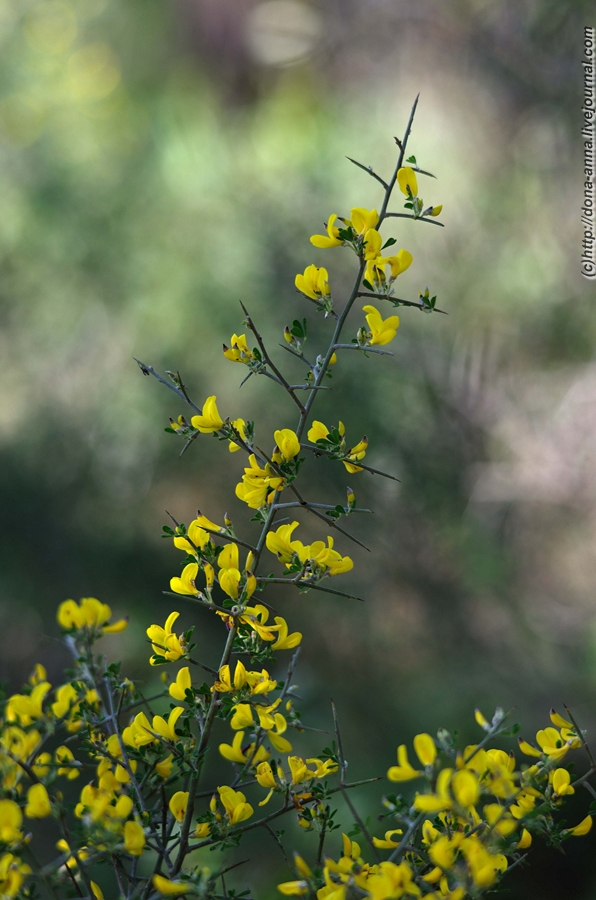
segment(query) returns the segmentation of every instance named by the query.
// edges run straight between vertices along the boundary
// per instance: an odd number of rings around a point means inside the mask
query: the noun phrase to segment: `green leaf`
[[[392,238],[389,238],[385,243],[381,249],[383,250],[397,243],[396,239]]]
[[[373,287],[367,279],[363,279],[363,284],[368,290],[373,291],[374,289]]]
[[[405,161],[414,165],[417,165],[417,161],[415,156],[413,155],[412,155]]]

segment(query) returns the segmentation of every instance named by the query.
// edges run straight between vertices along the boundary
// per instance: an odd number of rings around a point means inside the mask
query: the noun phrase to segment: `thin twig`
[[[275,504],[275,509],[278,510],[302,507],[304,505],[297,501]],[[324,504],[314,503],[310,501],[306,501],[306,504],[311,508],[327,510],[335,510],[337,505]],[[346,514],[353,513],[368,513],[372,515],[373,511],[367,508],[350,508],[342,507]]]
[[[304,407],[300,400],[295,395],[292,389],[287,381],[271,359],[266,348],[262,338],[242,301],[239,301],[246,318],[247,327],[251,330],[256,339],[262,354],[264,360],[279,380],[280,384],[284,387],[291,397],[294,402],[302,413],[304,411]]]
[[[380,294],[368,292],[359,292],[358,296],[362,298],[370,298],[379,300],[384,299],[394,302],[395,304],[399,303],[402,306],[412,307],[424,312],[436,312],[441,314],[448,315],[448,313],[436,307],[430,307],[421,303],[413,301],[407,301],[390,294]],[[395,308],[399,308],[397,304]]]
[[[394,356],[393,352],[370,346],[365,346],[358,344],[351,343],[349,344],[334,344],[334,350],[356,350],[366,353],[370,353],[382,355],[389,355]]]
[[[563,705],[568,715],[570,720],[573,725],[582,744],[588,756],[592,769],[596,770],[596,761],[581,729],[566,704]]]
[[[342,795],[362,833],[370,847],[373,854],[378,863],[381,859],[378,850],[364,822],[357,811],[355,806],[347,793],[345,777],[347,769],[347,763],[345,759],[339,726],[337,711],[334,701],[331,700],[334,724],[340,762],[340,783]]]
[[[325,448],[305,443],[301,443],[301,448],[309,450],[319,455],[323,455],[332,460],[336,460],[340,462],[348,462],[353,465],[365,470],[372,474],[376,474],[394,481],[401,483],[397,477],[367,465],[359,460],[350,460],[347,456],[345,459],[335,456],[332,451],[325,450]]]
[[[356,595],[329,588],[326,588],[314,582],[299,580],[293,580],[281,578],[273,578],[266,576],[258,576],[257,581],[264,584],[268,583],[288,585],[294,586],[303,589],[311,589],[332,594],[339,596],[364,602],[364,600]]]
[[[421,216],[414,216],[409,214],[401,213],[387,212],[385,215],[386,218],[390,217],[411,219],[411,220],[424,222],[435,225],[441,227],[445,227],[443,223],[437,221],[433,218],[429,218]]]
[[[366,166],[348,156],[346,158],[355,165],[361,169],[366,172],[374,178],[387,190],[388,186],[386,182],[377,174],[374,171],[371,166]]]
[[[156,372],[153,366],[145,364],[139,360],[133,357],[139,366],[144,375],[151,375],[171,390],[181,399],[190,406],[200,415],[202,414],[202,409],[198,406],[181,390],[170,381],[164,378]]]

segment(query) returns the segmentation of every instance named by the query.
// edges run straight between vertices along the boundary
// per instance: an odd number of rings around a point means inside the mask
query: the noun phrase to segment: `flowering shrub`
[[[519,740],[520,761],[493,741],[516,731],[500,708],[489,721],[476,710],[479,743],[460,748],[448,732],[415,735],[412,745],[400,744],[382,801],[380,834],[371,832],[351,800],[350,788],[380,779],[350,782],[336,712],[333,707],[335,740],[312,758],[299,756],[302,723],[295,708],[293,674],[303,636],[269,607],[263,595],[271,585],[352,597],[331,581],[354,567],[342,544],[355,539],[344,526],[348,517],[365,512],[348,486],[344,503],[313,503],[297,485],[306,453],[338,462],[351,477],[368,472],[392,478],[367,464],[368,440],[349,438],[343,422],[327,424],[313,418],[313,407],[344,351],[386,355],[401,322],[396,314],[385,317],[371,301],[438,313],[428,288],[414,301],[396,297],[395,281],[413,262],[411,254],[380,234],[389,216],[437,225],[442,206],[425,205],[419,193],[418,175],[429,176],[406,151],[416,108],[414,104],[390,181],[363,166],[384,188],[380,211],[354,207],[348,217],[329,216],[325,233],[310,237],[315,248],[347,247],[354,252],[357,271],[352,291],[339,311],[326,268],[311,264],[295,279],[296,288],[322,313],[332,333],[326,350],[310,360],[305,353],[307,322],[296,320],[284,331],[285,348],[307,368],[302,384],[290,384],[272,358],[246,309],[243,332],[224,345],[224,357],[247,368],[246,379],[261,374],[278,383],[298,410],[297,426],[274,431],[272,452],[261,449],[254,422],[220,415],[215,394],[196,406],[177,372],[163,377],[142,362],[141,369],[170,388],[193,412],[171,420],[168,430],[184,441],[184,450],[202,434],[210,434],[247,459],[235,492],[261,528],[256,544],[240,538],[227,516],[222,525],[201,514],[186,526],[173,520],[163,531],[181,555],[182,571],[171,579],[168,597],[191,602],[199,614],[216,616],[224,645],[217,671],[195,658],[192,628],[179,632],[177,609],[146,629],[151,649],[150,665],[163,668],[165,688],[149,699],[94,647],[104,634],[125,631],[127,619],[111,623],[111,608],[93,598],[61,603],[57,618],[74,663],[63,686],[52,687],[38,664],[23,691],[4,700],[0,752],[2,795],[0,802],[0,898],[48,896],[147,900],[163,896],[228,898],[223,875],[235,865],[233,852],[246,832],[290,814],[313,839],[309,859],[294,855],[292,878],[276,886],[281,894],[326,900],[479,897],[525,860],[535,835],[543,835],[554,848],[591,830],[591,813],[571,828],[558,816],[565,799],[582,785],[596,796],[588,781],[596,766],[584,735],[571,714],[550,713],[550,724],[536,734],[536,743]],[[48,861],[39,862],[26,827],[34,819],[52,819],[57,853]],[[290,518],[296,509],[322,520],[334,534],[306,544],[298,536],[299,522]],[[215,784],[208,768],[217,754],[230,764],[227,784]],[[194,852],[202,847],[225,851],[209,868],[197,865]],[[568,760],[582,748],[588,754],[588,772],[573,776]],[[341,795],[350,818],[339,842],[336,801]],[[214,748],[213,727],[217,718],[227,723],[228,739]],[[351,312],[359,314],[355,338],[345,343],[344,330]],[[388,211],[396,184],[404,199],[404,212]],[[409,781],[416,783],[413,799],[390,789]],[[68,802],[67,782],[77,780],[77,802]],[[278,575],[265,574],[276,557]]]

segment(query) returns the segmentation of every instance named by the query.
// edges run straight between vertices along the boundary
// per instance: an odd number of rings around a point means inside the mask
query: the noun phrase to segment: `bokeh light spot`
[[[298,62],[310,54],[316,45],[321,32],[320,16],[308,5],[298,0],[266,0],[255,7],[248,19],[246,36],[249,49],[255,59],[264,65],[283,66]]]
[[[58,54],[64,52],[72,45],[77,33],[77,22],[75,14],[71,6],[59,0],[49,0],[34,6],[28,12],[25,18],[23,28],[27,43],[34,49],[41,52],[52,54]]]
[[[120,66],[117,58],[107,44],[101,43],[92,43],[75,52],[71,57],[68,64],[68,88],[74,100],[85,102],[99,100],[109,95],[117,86],[120,80]]]
[[[27,147],[34,143],[40,136],[44,128],[46,120],[46,112],[42,104],[33,97],[24,93],[15,93],[0,99],[0,135],[4,141],[18,147]]]

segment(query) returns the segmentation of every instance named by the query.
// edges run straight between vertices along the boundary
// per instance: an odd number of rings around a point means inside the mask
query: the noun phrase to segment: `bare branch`
[[[377,174],[374,171],[371,166],[366,166],[348,156],[346,158],[355,165],[377,180],[386,190],[388,190],[388,186],[386,182]]]

